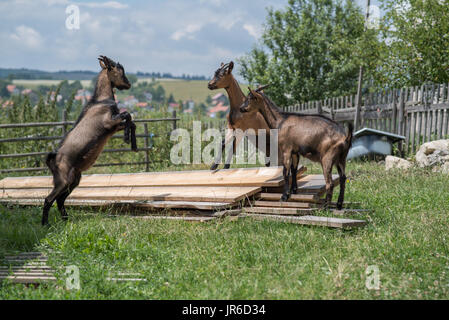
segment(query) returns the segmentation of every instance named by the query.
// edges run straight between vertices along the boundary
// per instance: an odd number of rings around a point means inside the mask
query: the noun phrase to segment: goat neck
[[[233,112],[240,112],[240,107],[244,100],[245,100],[245,96],[242,91],[238,83],[233,76],[229,86],[224,89],[228,92],[227,93],[230,101],[230,107]]]
[[[281,111],[270,103],[267,98],[264,98],[263,101],[262,105],[260,109],[260,112],[264,118],[270,129],[278,129],[284,118],[284,117]]]
[[[93,96],[93,100],[96,101],[100,101],[109,99],[114,100],[114,95],[112,85],[110,80],[109,79],[106,68],[100,72],[100,73],[98,77]]]

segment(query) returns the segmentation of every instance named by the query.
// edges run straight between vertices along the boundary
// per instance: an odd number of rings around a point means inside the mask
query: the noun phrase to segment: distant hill
[[[14,68],[0,68],[0,78],[6,79],[11,75],[13,79],[34,80],[90,80],[97,75],[98,72],[78,70],[74,71],[62,71],[52,72],[21,68],[22,69]],[[192,80],[206,80],[206,76],[194,75],[188,75],[184,74],[181,76],[174,76],[170,73],[152,72],[142,72],[138,71],[135,75],[140,78],[147,78],[151,77],[158,78]]]
[[[6,79],[11,75],[15,79],[41,80],[45,79],[46,80],[89,80],[96,76],[97,72],[89,71],[62,71],[52,72],[37,70],[21,68],[22,69],[6,68],[0,68],[0,78]]]

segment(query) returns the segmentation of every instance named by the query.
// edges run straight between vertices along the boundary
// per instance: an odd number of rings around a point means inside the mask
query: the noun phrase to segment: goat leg
[[[290,195],[289,193],[290,191],[289,185],[291,166],[291,159],[292,157],[290,152],[286,152],[288,153],[284,153],[283,169],[284,187],[284,191],[281,198],[281,201],[287,201]]]
[[[226,146],[226,140],[224,139],[222,139],[221,151],[220,149],[214,161],[214,162],[210,168],[210,170],[214,171],[215,170],[217,169],[219,163],[221,162],[222,154]]]
[[[131,121],[130,120],[128,126],[130,131],[131,137],[131,150],[137,152],[138,150],[136,139],[136,125]]]

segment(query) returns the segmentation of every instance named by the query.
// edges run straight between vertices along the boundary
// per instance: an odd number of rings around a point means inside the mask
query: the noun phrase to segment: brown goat
[[[104,56],[100,56],[99,60],[102,70],[99,74],[93,96],[86,105],[74,126],[62,140],[57,151],[48,154],[46,162],[53,175],[53,183],[54,187],[50,194],[46,197],[43,208],[42,225],[48,224],[48,212],[56,199],[58,207],[63,219],[68,219],[64,204],[65,200],[78,185],[81,178],[81,172],[87,170],[93,165],[111,136],[118,131],[125,129],[125,140],[128,140],[131,133],[132,145],[132,150],[137,151],[135,143],[135,126],[131,120],[131,116],[127,111],[120,113],[114,98],[113,88],[121,90],[132,87],[126,76],[123,66]]]
[[[264,119],[260,114],[256,114],[256,116],[244,114],[240,112],[240,105],[245,101],[245,96],[236,80],[232,74],[234,64],[232,61],[226,64],[223,64],[216,70],[212,79],[208,84],[208,89],[213,90],[223,88],[225,89],[228,95],[230,103],[230,111],[227,115],[227,127],[232,130],[228,130],[225,139],[223,139],[221,151],[217,156],[210,169],[213,170],[217,169],[218,165],[221,161],[222,153],[226,146],[229,148],[233,146],[235,151],[241,140],[239,135],[236,136],[232,134],[233,130],[240,129],[244,132],[248,129],[253,129],[258,137],[259,129],[264,129],[266,132],[266,156],[269,157],[270,148],[269,127]],[[224,168],[229,169],[232,155],[230,151],[225,162]],[[269,162],[265,165],[269,166]]]
[[[284,191],[281,200],[286,201],[291,193],[297,193],[297,179],[292,179],[291,188],[289,188],[289,176],[296,177],[299,156],[303,156],[315,162],[321,163],[326,184],[326,198],[325,207],[328,207],[332,199],[334,185],[332,179],[332,167],[336,165],[340,182],[340,192],[337,204],[338,209],[342,208],[344,197],[346,178],[345,174],[346,158],[352,142],[353,125],[349,122],[347,134],[344,127],[332,120],[322,115],[310,115],[282,112],[262,91],[266,86],[250,91],[241,107],[241,112],[253,113],[258,112],[262,114],[271,129],[278,129],[278,143],[279,157],[283,163]]]

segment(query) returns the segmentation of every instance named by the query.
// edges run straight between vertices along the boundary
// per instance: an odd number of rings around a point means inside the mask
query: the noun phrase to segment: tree
[[[170,103],[168,104],[173,103],[175,102],[175,100],[173,94],[170,94],[169,99],[168,97],[167,103]]]
[[[368,30],[364,33],[364,16],[361,9],[349,0],[344,1],[338,0],[289,0],[287,7],[282,10],[269,9],[264,32],[260,43],[256,46],[245,56],[238,61],[242,64],[241,75],[253,85],[258,84],[272,84],[267,91],[276,103],[282,105],[319,99],[346,94],[355,94],[359,67],[363,63],[366,71],[366,77],[370,77],[370,72],[374,69],[379,58],[380,44],[377,38],[377,30]]]
[[[449,2],[438,0],[381,0],[382,6],[386,13],[382,21],[382,36],[388,47],[387,53],[378,71],[378,80],[395,87],[420,85],[424,82],[445,83],[449,82]]]
[[[128,74],[127,77],[129,81],[132,84],[130,85],[134,85],[136,82],[137,84],[138,78],[136,75],[132,74]]]

